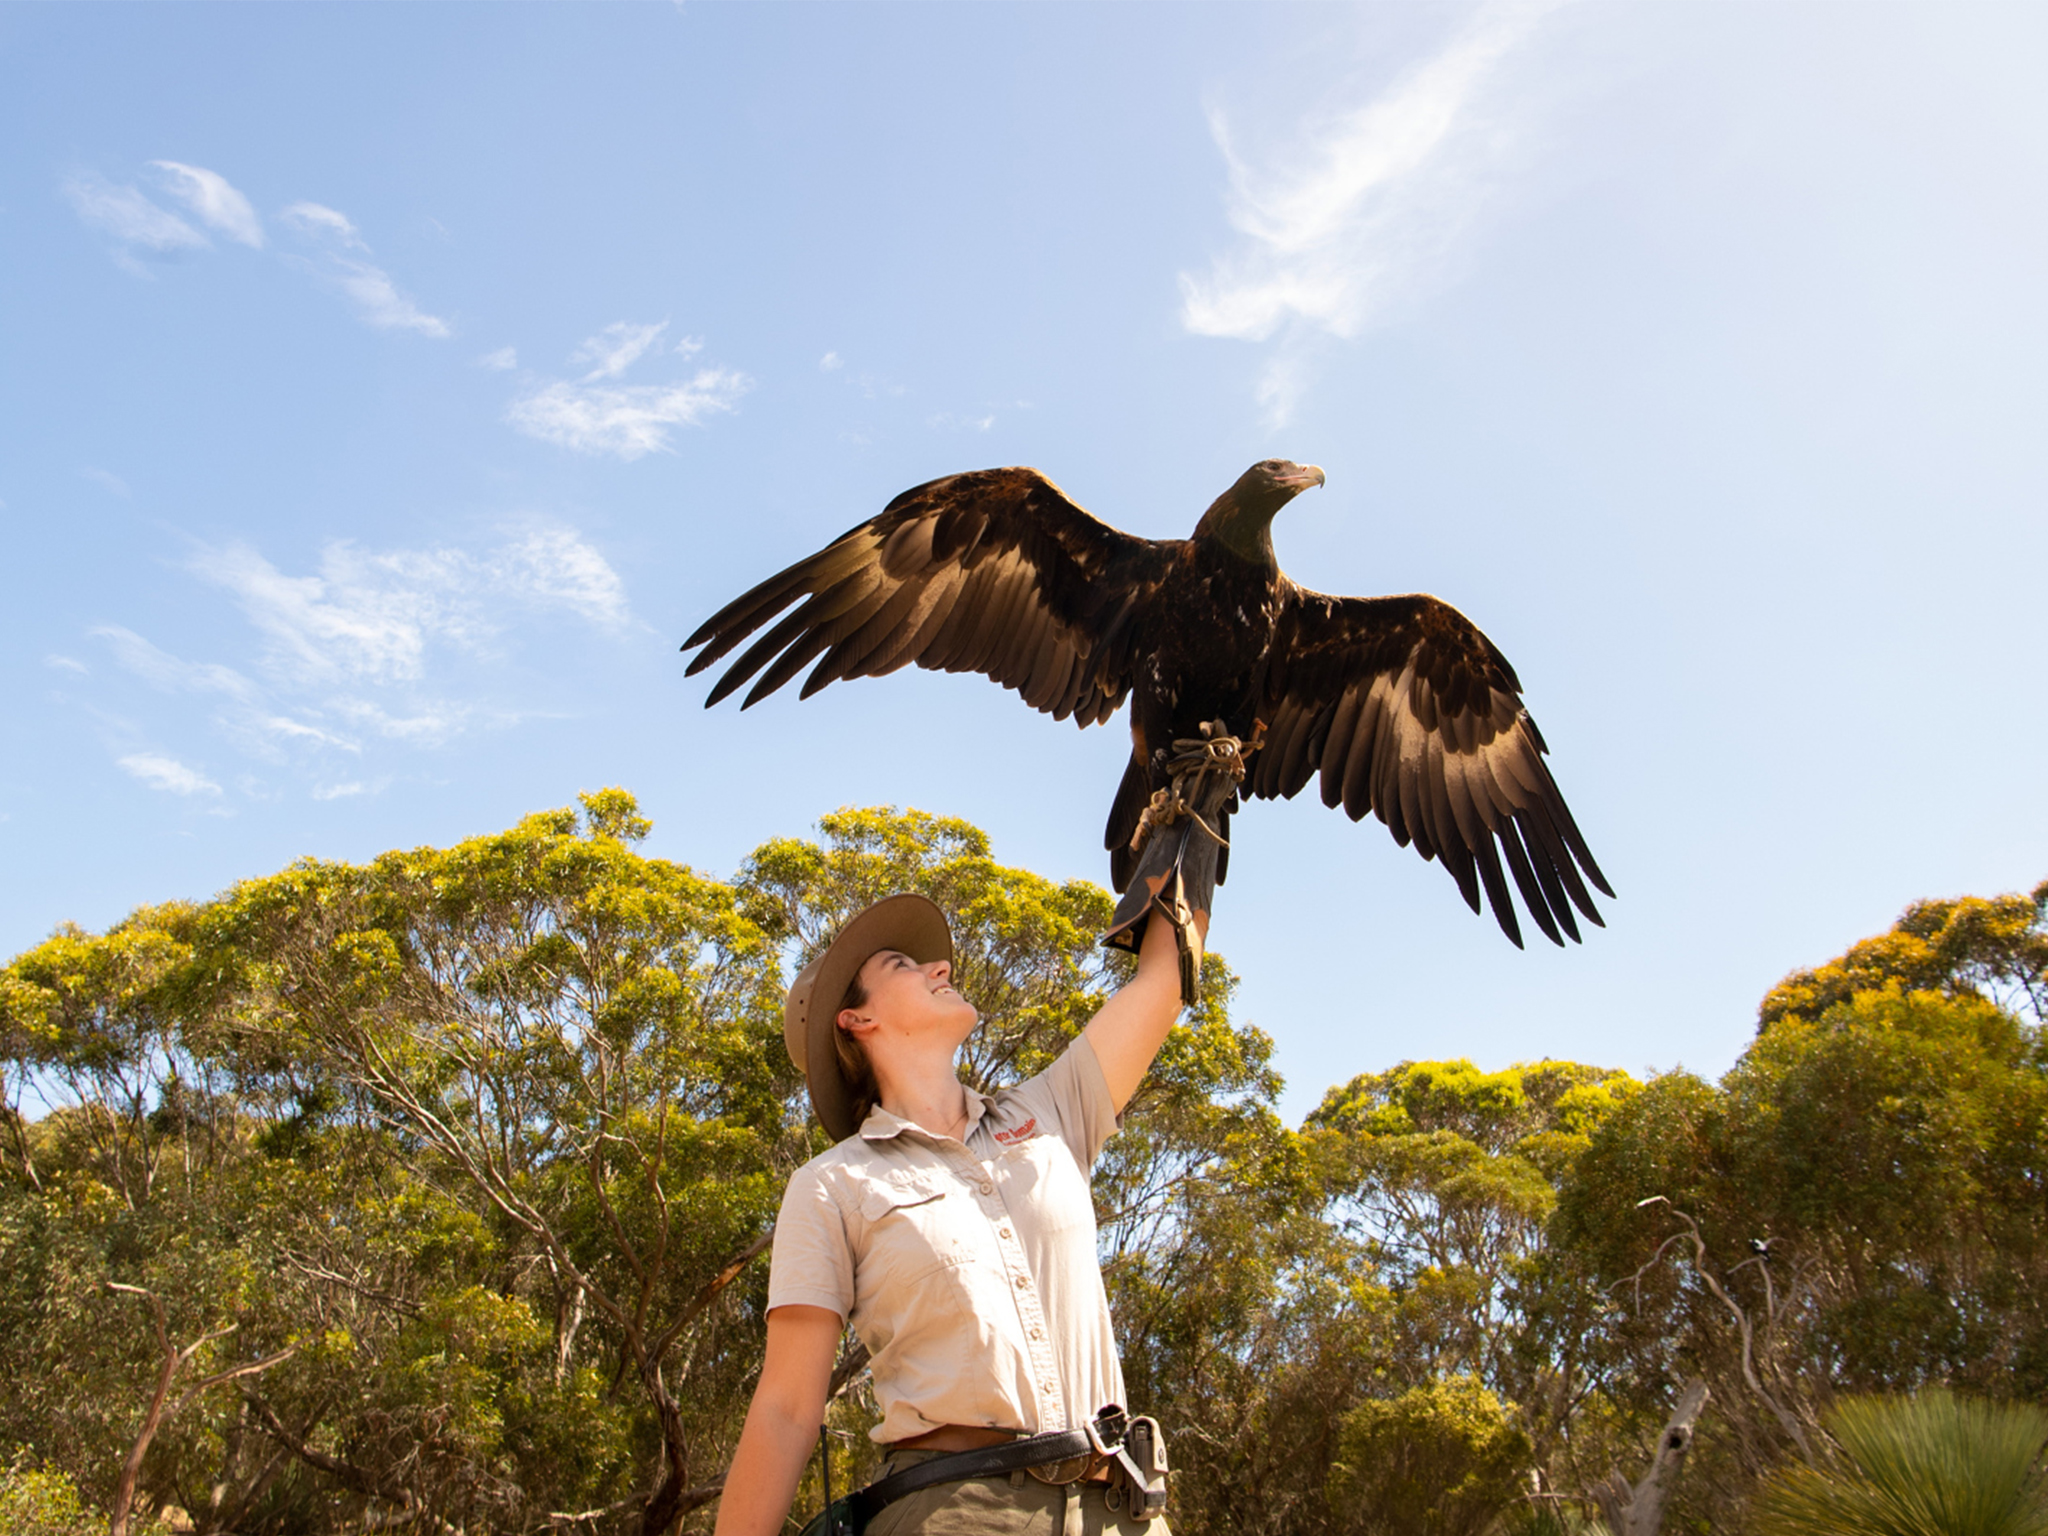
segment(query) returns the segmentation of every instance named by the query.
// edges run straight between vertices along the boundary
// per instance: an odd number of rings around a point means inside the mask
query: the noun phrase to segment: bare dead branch
[[[1638,1208],[1660,1203],[1677,1219],[1684,1223],[1693,1249],[1695,1271],[1717,1300],[1728,1310],[1736,1324],[1741,1344],[1741,1365],[1745,1381],[1755,1395],[1763,1402],[1798,1448],[1808,1467],[1817,1465],[1810,1443],[1797,1419],[1764,1385],[1756,1366],[1753,1327],[1748,1311],[1735,1301],[1712,1271],[1705,1242],[1696,1221],[1687,1213],[1677,1208],[1665,1197],[1658,1195],[1638,1202]]]

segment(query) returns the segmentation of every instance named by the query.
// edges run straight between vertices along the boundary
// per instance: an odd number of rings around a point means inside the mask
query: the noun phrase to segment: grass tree
[[[1832,1466],[1787,1468],[1766,1482],[1757,1500],[1755,1526],[1761,1536],[2048,1536],[2048,1476],[2040,1462],[2048,1437],[2048,1414],[2031,1405],[1988,1403],[1930,1389],[1911,1397],[1866,1397],[1846,1400],[1831,1412],[1825,1424],[1838,1450]]]

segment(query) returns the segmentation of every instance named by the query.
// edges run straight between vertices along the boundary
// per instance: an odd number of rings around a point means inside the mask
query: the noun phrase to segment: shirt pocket
[[[860,1262],[862,1290],[868,1290],[870,1280],[879,1286],[912,1286],[940,1271],[971,1262],[976,1256],[969,1223],[976,1214],[964,1208],[964,1197],[930,1174],[891,1173],[863,1178],[858,1211],[867,1227],[866,1251]]]

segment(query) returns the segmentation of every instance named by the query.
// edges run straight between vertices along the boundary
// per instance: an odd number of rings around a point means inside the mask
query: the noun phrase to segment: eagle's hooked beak
[[[1292,488],[1299,492],[1313,486],[1321,487],[1327,483],[1324,471],[1318,466],[1300,466],[1295,473],[1282,475],[1275,477],[1275,482],[1280,485]]]

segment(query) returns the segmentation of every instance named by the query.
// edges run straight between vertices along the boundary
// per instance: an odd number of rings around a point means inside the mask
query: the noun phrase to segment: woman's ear
[[[858,1038],[864,1037],[873,1027],[874,1021],[851,1008],[841,1010],[836,1019],[837,1027]]]

